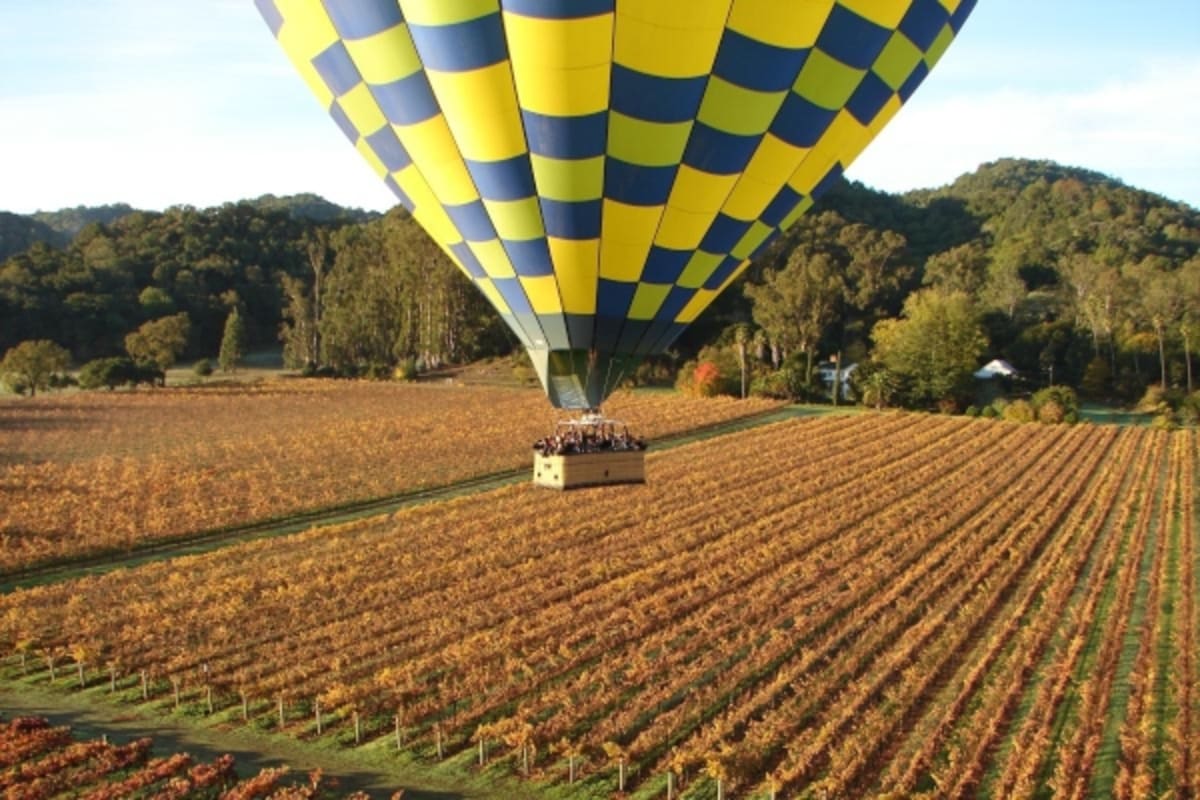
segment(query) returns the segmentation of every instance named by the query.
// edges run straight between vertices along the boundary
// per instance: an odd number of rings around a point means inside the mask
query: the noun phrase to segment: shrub
[[[1182,398],[1178,404],[1176,414],[1178,421],[1181,425],[1194,426],[1200,424],[1200,391],[1196,391]]]
[[[1169,431],[1178,428],[1174,414],[1168,410],[1154,416],[1150,424],[1151,428],[1159,430],[1165,430]]]
[[[974,405],[968,405],[964,411],[964,416],[975,418],[980,415],[980,410]]]
[[[1068,414],[1073,413],[1077,418],[1079,407],[1077,395],[1071,387],[1059,385],[1053,385],[1035,392],[1031,399],[1038,421],[1054,424],[1064,422]],[[1043,408],[1049,406],[1048,410],[1043,413]]]
[[[1036,414],[1039,422],[1045,424],[1059,424],[1065,421],[1066,412],[1060,404],[1054,399],[1046,399],[1041,404],[1036,406]]]
[[[90,390],[105,387],[111,390],[118,386],[133,382],[137,370],[136,366],[131,359],[120,357],[112,357],[92,360],[83,365],[79,372],[78,381],[81,388]]]
[[[363,374],[367,379],[377,381],[386,381],[392,378],[394,370],[389,365],[377,362],[371,362],[366,367]]]
[[[418,375],[418,367],[416,359],[412,358],[403,359],[394,369],[392,376],[394,380],[409,382],[415,381]]]
[[[693,378],[697,362],[693,360],[684,363],[677,372],[675,383],[675,389],[684,394],[691,394],[693,390]]]
[[[199,377],[207,377],[212,375],[213,371],[213,365],[211,360],[207,358],[203,358],[195,362],[192,369],[193,373]]]
[[[669,362],[649,358],[639,364],[630,380],[630,384],[634,386],[671,386],[673,369]]]
[[[695,368],[692,379],[693,392],[698,396],[711,397],[719,393],[721,376],[718,366],[713,361],[701,361]]]
[[[1112,372],[1106,359],[1098,357],[1090,361],[1086,368],[1080,383],[1081,390],[1088,396],[1096,398],[1108,396],[1111,390]]]
[[[801,396],[803,389],[803,383],[801,373],[789,366],[784,366],[779,369],[770,371],[755,377],[751,382],[748,392],[753,396],[792,401]]]
[[[539,381],[538,376],[528,352],[523,348],[518,348],[511,357],[512,371],[513,377],[520,383],[524,385],[536,385]]]
[[[993,405],[987,405],[980,413],[980,417],[988,419],[995,419],[1000,415],[995,406]]]
[[[734,348],[709,345],[701,349],[696,358],[697,367],[706,363],[712,365],[705,368],[704,376],[706,383],[702,390],[702,396],[724,395],[739,396],[741,392],[741,368]]]
[[[78,380],[79,386],[84,389],[95,389],[105,387],[111,390],[122,385],[136,385],[144,383],[152,386],[165,384],[165,372],[152,363],[136,364],[130,359],[122,357],[100,358],[89,362],[81,368]]]
[[[135,365],[133,373],[129,382],[136,387],[136,386],[144,383],[151,386],[165,386],[165,371],[152,362]]]
[[[1156,384],[1147,387],[1142,397],[1136,405],[1136,410],[1143,413],[1162,414],[1169,411],[1166,393],[1161,386]]]
[[[336,379],[346,377],[343,373],[333,366],[327,365],[318,365],[314,363],[306,363],[299,368],[298,377],[304,378],[327,379]]]
[[[1003,419],[1014,422],[1023,423],[1028,423],[1034,421],[1035,417],[1035,413],[1033,407],[1030,402],[1023,399],[1019,399],[1009,403],[1003,408],[1002,415]]]

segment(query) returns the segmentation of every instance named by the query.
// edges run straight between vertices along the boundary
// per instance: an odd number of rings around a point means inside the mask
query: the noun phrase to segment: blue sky
[[[119,202],[153,210],[182,203],[202,207],[269,193],[316,192],[340,204],[380,210],[393,206],[393,197],[355,153],[292,70],[250,0],[31,0],[0,1],[0,210],[20,212]],[[1006,156],[1046,158],[1103,172],[1133,185],[1200,207],[1200,2],[1185,0],[981,0],[958,40],[915,96],[848,172],[849,177],[888,192],[941,185],[987,161]]]

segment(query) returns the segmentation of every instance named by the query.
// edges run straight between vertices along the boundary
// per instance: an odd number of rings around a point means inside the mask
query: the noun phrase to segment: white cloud
[[[1200,206],[1200,94],[1200,59],[1153,62],[1125,78],[1113,79],[1087,90],[1044,92],[1028,88],[1002,87],[992,90],[922,98],[921,91],[848,171],[849,177],[889,191],[941,185],[987,161],[1007,156],[1049,159],[1102,172],[1134,185]]]
[[[6,112],[21,120],[21,130],[13,136],[0,132],[0,169],[6,177],[0,187],[0,209],[24,213],[67,205],[127,202],[137,207],[156,209],[177,204],[214,205],[270,192],[280,194],[316,191],[341,204],[387,208],[393,202],[390,194],[314,102],[308,101],[304,125],[275,127],[225,116],[214,120],[212,110],[222,98],[141,87],[103,93],[66,93],[7,99]],[[260,105],[270,105],[270,98],[259,98]]]
[[[393,203],[391,195],[312,99],[248,0],[208,0],[204,4],[121,0],[92,4],[43,0],[3,10],[0,39],[0,96],[5,122],[0,128],[0,209],[16,211],[122,201],[153,209],[180,203],[210,205],[265,193],[317,192],[343,204],[385,209]],[[1072,62],[1061,48],[1029,49],[1002,72],[994,66],[1013,45],[979,41],[956,44],[920,91],[848,172],[850,177],[889,191],[941,185],[989,160],[1009,156],[1044,158],[1106,172],[1131,184],[1200,205],[1200,57],[1121,66],[1116,54],[1104,63]],[[1098,81],[1082,89],[1083,78]]]
[[[395,200],[306,91],[249,1],[206,3],[199,13],[195,5],[120,1],[66,15],[64,25],[80,29],[94,27],[98,34],[58,42],[55,55],[30,44],[42,64],[9,56],[21,77],[0,87],[6,124],[0,127],[0,209],[22,213],[71,205],[127,202],[138,207],[156,209],[177,204],[211,206],[269,192],[280,194],[314,191],[342,204],[387,209]]]

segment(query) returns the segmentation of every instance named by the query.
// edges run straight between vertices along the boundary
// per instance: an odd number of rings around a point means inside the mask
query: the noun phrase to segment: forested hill
[[[380,214],[356,208],[347,208],[331,202],[315,194],[307,193],[280,197],[270,194],[265,194],[247,202],[250,206],[266,211],[284,211],[296,219],[322,223],[360,223],[379,218]]]
[[[66,247],[88,224],[110,225],[138,210],[125,203],[115,203],[101,206],[79,206],[51,211],[39,211],[29,215],[22,215],[0,211],[0,261],[25,251],[37,241],[59,247]],[[242,202],[248,206],[266,211],[282,211],[297,219],[323,223],[359,223],[378,218],[378,213],[340,206],[312,193],[282,196],[267,194]]]
[[[1107,389],[1133,395],[1161,373],[1184,370],[1194,346],[1189,320],[1200,302],[1187,292],[1200,283],[1200,211],[1091,171],[1047,162],[1009,159],[987,164],[943,187],[896,195],[843,181],[777,240],[679,341],[679,358],[689,358],[708,345],[729,342],[734,325],[750,325],[775,355],[843,353],[848,360],[870,360],[876,323],[901,316],[907,299],[924,290],[967,294],[987,336],[980,358],[1005,357],[1027,374],[1050,373],[1078,385],[1090,363],[1105,356]],[[26,339],[51,339],[67,347],[76,361],[122,353],[125,336],[151,320],[186,313],[190,325],[184,357],[216,354],[224,320],[236,306],[247,327],[251,345],[278,345],[282,334],[292,362],[386,370],[409,359],[463,359],[508,349],[513,343],[488,307],[400,208],[383,216],[339,207],[313,195],[266,197],[205,209],[178,206],[161,213],[136,211],[122,205],[39,214],[37,218],[0,214],[0,352]],[[781,297],[797,305],[776,314]]]
[[[124,203],[117,203],[100,206],[79,206],[52,211],[39,211],[29,216],[63,236],[67,242],[79,233],[83,228],[92,223],[110,224],[133,212],[134,208]]]
[[[959,202],[997,249],[992,256],[1002,261],[1015,261],[1019,267],[1058,267],[1065,256],[1088,254],[1109,262],[1138,261],[1152,254],[1173,260],[1190,258],[1200,246],[1200,213],[1194,208],[1121,183],[1096,172],[1043,161],[1005,160],[988,164],[941,189],[908,193],[904,200],[927,209],[940,201]]]
[[[40,242],[65,247],[70,241],[70,236],[62,234],[43,222],[29,216],[0,211],[0,261],[27,250],[35,243]]]

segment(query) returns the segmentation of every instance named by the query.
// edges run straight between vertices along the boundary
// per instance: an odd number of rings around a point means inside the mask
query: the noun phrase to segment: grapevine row
[[[650,456],[651,484],[569,495],[514,487],[342,526],[0,597],[0,639],[16,650],[8,672],[30,682],[87,686],[125,699],[282,729],[298,737],[378,744],[491,768],[497,758],[539,780],[610,780],[618,789],[699,798],[717,790],[747,797],[868,796],[1085,796],[1097,787],[1099,748],[1121,736],[1130,796],[1146,785],[1187,798],[1195,785],[1196,656],[1195,435],[1102,427],[1047,428],[919,415],[887,415],[796,420]],[[1121,666],[1123,649],[1137,656],[1132,672]]]

